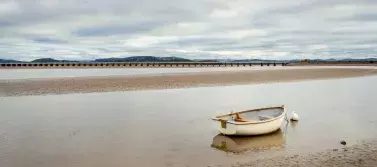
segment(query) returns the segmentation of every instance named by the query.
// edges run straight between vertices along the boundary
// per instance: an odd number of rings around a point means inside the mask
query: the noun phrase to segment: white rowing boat
[[[231,114],[219,115],[211,119],[215,122],[215,127],[221,134],[228,135],[259,135],[271,133],[277,131],[281,126],[285,118],[285,114],[286,112],[284,106],[262,108],[230,113]]]

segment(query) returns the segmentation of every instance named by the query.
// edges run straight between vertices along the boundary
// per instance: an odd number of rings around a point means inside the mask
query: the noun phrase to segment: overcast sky
[[[74,59],[83,60],[108,57],[146,56],[175,56],[187,58],[250,58],[276,59],[333,58],[364,58],[377,57],[377,0],[224,0],[75,0],[0,0],[0,58],[23,60],[29,60],[45,57],[51,57],[57,59]]]

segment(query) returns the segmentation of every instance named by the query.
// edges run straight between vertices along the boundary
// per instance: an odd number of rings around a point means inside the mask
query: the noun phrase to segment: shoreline
[[[0,96],[23,96],[36,95],[59,94],[82,93],[105,92],[128,91],[168,89],[198,87],[221,86],[239,85],[252,84],[286,82],[338,78],[343,78],[376,75],[377,69],[335,68],[318,68],[316,69],[291,69],[269,70],[230,71],[206,72],[200,72],[167,74],[151,75],[116,76],[94,77],[77,77],[65,78],[31,79],[0,80]]]

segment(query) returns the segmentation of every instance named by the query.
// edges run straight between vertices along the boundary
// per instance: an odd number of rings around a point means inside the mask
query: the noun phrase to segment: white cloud
[[[2,16],[2,17],[10,15],[17,12],[19,10],[19,6],[17,2],[18,1],[12,0],[8,0],[4,2],[0,2],[0,16]]]
[[[229,18],[233,18],[238,16],[238,11],[232,10],[227,10],[215,9],[210,13],[210,17],[212,18],[219,19]]]
[[[320,44],[316,44],[314,45],[310,45],[308,49],[311,50],[328,49],[327,48],[329,47],[326,45]]]

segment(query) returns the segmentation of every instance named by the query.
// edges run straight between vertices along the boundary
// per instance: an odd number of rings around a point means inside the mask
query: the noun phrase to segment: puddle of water
[[[287,83],[218,87],[125,92],[13,97],[0,97],[0,161],[3,166],[19,167],[24,166],[36,167],[51,166],[59,167],[68,166],[74,167],[111,166],[199,166],[223,164],[227,165],[239,162],[246,162],[261,156],[271,156],[279,152],[292,152],[296,153],[322,150],[340,147],[339,140],[345,140],[350,144],[354,144],[361,140],[376,139],[377,115],[374,104],[377,100],[377,77],[361,77],[344,79]],[[282,104],[287,107],[288,117],[295,110],[300,117],[300,122],[283,125],[280,132],[267,136],[236,138],[218,135],[217,131],[212,127],[211,117],[215,115],[240,110],[270,106],[277,106]]]

